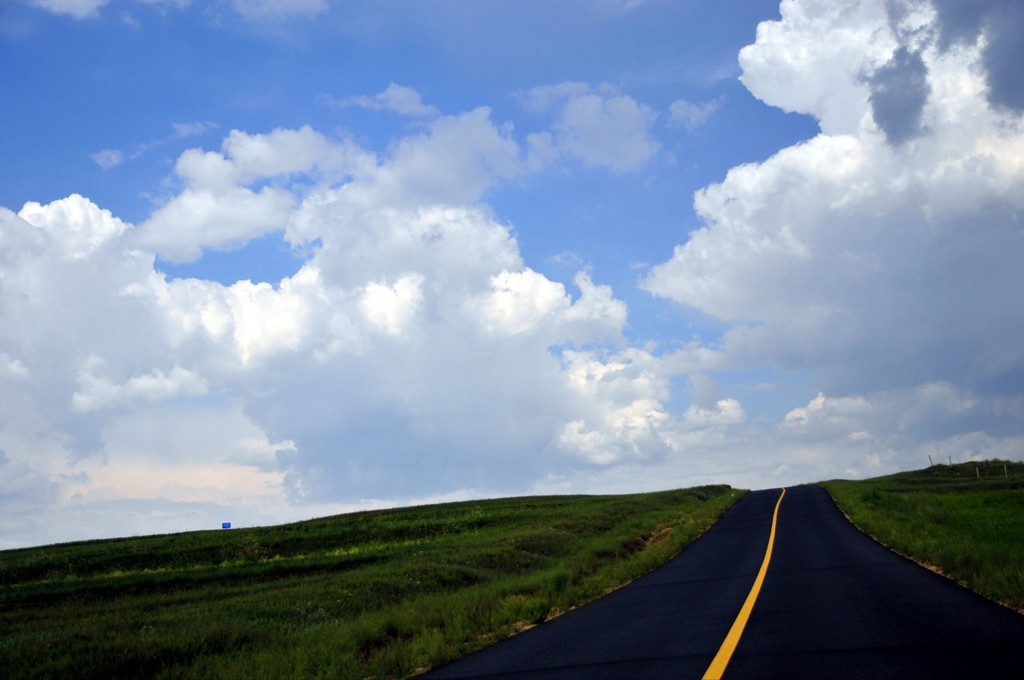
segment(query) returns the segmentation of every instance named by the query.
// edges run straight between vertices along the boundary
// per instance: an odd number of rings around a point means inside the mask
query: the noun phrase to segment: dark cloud
[[[900,145],[918,135],[921,130],[922,111],[930,93],[930,87],[927,81],[927,68],[919,54],[901,47],[894,54],[891,60],[876,71],[868,80],[871,91],[870,100],[874,121],[884,132],[889,142],[894,145]]]
[[[986,15],[991,11],[993,5],[999,5],[998,0],[932,0],[938,15],[940,48],[947,51],[954,44],[967,41],[974,42],[982,30]]]
[[[939,47],[945,50],[959,43],[975,41],[984,33],[983,63],[986,70],[986,82],[988,86],[988,99],[991,104],[1019,112],[1024,111],[1024,80],[1021,76],[1021,66],[1024,62],[1024,3],[1019,0],[934,0],[939,22]]]
[[[986,34],[989,41],[984,51],[983,59],[987,72],[987,83],[989,87],[989,99],[991,103],[1019,112],[1024,111],[1024,78],[1021,73],[1021,69],[1024,64],[1024,3],[1018,3],[1011,6],[1005,6],[998,14],[998,18],[989,22]]]

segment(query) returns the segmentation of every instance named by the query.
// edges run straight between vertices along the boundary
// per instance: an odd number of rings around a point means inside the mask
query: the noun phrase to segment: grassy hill
[[[275,527],[85,542],[0,552],[0,678],[168,678],[401,677],[459,656],[593,598],[661,564],[709,527],[742,494],[724,485],[648,494],[617,496],[537,497],[468,502],[353,514]]]
[[[983,595],[1024,612],[1024,463],[994,460],[950,465],[937,465],[920,470],[860,481],[830,481],[822,484],[856,525],[888,547],[944,574]]]
[[[462,655],[596,597],[661,564],[704,531],[743,493],[723,485],[639,495],[536,497],[468,502],[352,514],[274,527],[74,543],[0,552],[0,678],[158,678],[403,677]],[[938,570],[990,598],[1024,610],[1024,463],[989,461],[947,465],[860,481],[833,480],[822,484],[857,526],[890,547]]]

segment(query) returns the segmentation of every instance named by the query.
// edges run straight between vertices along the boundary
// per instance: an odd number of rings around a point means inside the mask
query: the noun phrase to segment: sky
[[[8,0],[0,5],[0,378],[0,549],[84,539],[279,523],[362,509],[512,495],[643,492],[713,483],[753,489],[879,474],[986,457],[1024,460],[1024,266],[1024,5],[1014,0],[738,0],[722,3],[681,0]]]

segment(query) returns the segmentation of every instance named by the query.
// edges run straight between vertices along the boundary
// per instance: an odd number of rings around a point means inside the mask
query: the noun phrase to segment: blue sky
[[[1024,368],[1020,217],[1024,192],[1024,90],[1013,76],[1024,12],[1013,2],[786,1],[565,0],[560,2],[181,0],[23,0],[0,8],[0,86],[11,95],[0,109],[0,384],[1,546],[282,521],[362,508],[497,495],[641,491],[713,482],[763,487],[916,468],[931,458],[1024,457]]]

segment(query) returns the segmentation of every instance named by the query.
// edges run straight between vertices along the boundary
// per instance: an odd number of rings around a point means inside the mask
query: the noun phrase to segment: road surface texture
[[[756,491],[742,498],[706,533],[665,566],[600,599],[525,632],[420,676],[426,680],[449,678],[585,679],[704,678],[746,601],[765,560],[776,506],[778,510],[772,551],[755,604],[722,678],[1024,678],[1024,618],[892,553],[852,527],[821,487],[803,486],[788,489],[779,503],[781,490]]]

